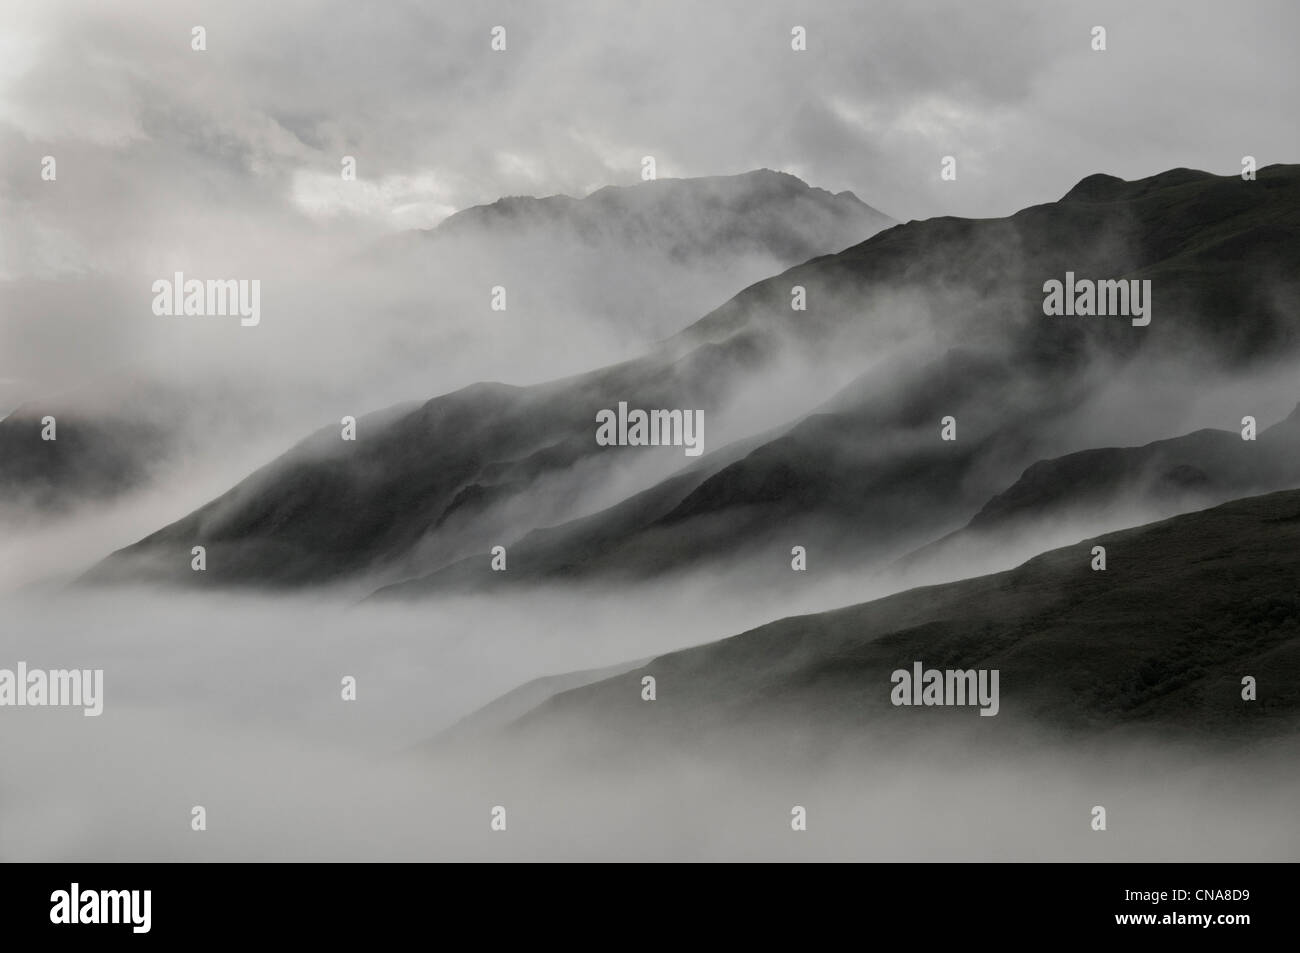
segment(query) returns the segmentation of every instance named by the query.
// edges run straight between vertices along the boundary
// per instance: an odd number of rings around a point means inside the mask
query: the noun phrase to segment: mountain
[[[1095,533],[1199,509],[1237,498],[1300,486],[1300,410],[1299,406],[1284,420],[1259,432],[1255,440],[1245,440],[1240,432],[1208,429],[1136,447],[1096,448],[1034,463],[1008,488],[991,498],[963,528],[904,557],[900,565],[913,569],[926,564],[959,564],[976,554],[1026,546],[1066,527],[1086,527]]]
[[[603,513],[523,535],[512,549],[511,575],[493,574],[483,553],[384,591],[403,596],[489,585],[608,576],[635,578],[748,556],[765,586],[788,580],[792,545],[815,546],[822,565],[863,565],[895,556],[958,527],[1071,428],[1072,415],[1105,387],[1115,368],[1134,365],[1163,378],[1180,374],[1190,395],[1211,368],[1232,373],[1295,351],[1297,283],[1280,277],[1300,263],[1300,169],[1270,166],[1267,189],[1251,194],[1240,180],[1178,170],[1130,184],[1105,176],[1088,177],[1057,203],[1025,210],[1009,219],[978,222],[944,219],[899,226],[841,254],[813,261],[778,281],[845,288],[856,278],[867,301],[884,287],[911,289],[905,314],[946,322],[940,333],[959,348],[909,370],[869,371],[816,413],[722,466],[706,461]],[[1066,273],[1152,277],[1157,315],[1145,329],[1111,319],[1047,319],[1042,313],[1041,281]],[[727,330],[751,340],[770,311],[731,302],[684,333],[685,339],[708,339]],[[1294,466],[1284,447],[1271,472],[1224,474],[1225,490],[1205,501],[1289,485]],[[1088,480],[1104,481],[1105,453],[1071,458]],[[939,420],[950,414],[961,422],[958,441],[939,442]],[[1169,466],[1170,491],[1196,476]],[[1224,457],[1239,447],[1223,435]],[[763,293],[754,287],[736,301]]]
[[[1111,731],[1152,732],[1187,740],[1265,736],[1294,729],[1300,709],[1300,491],[1287,491],[1237,501],[1048,551],[1009,571],[904,592],[835,611],[784,619],[727,639],[664,655],[621,674],[558,693],[510,726],[506,732],[533,748],[547,740],[581,738],[585,757],[598,758],[602,752],[643,751],[651,740],[673,741],[675,751],[716,737],[774,738],[787,731],[813,750],[859,741],[920,743],[926,733],[955,729],[994,741],[1053,731],[1074,739]],[[974,707],[894,706],[891,675],[919,663],[934,669],[999,671],[999,713],[981,718]],[[1257,680],[1258,701],[1241,698],[1245,675]],[[1095,545],[1106,547],[1106,570],[1090,569]],[[655,677],[657,700],[642,701],[642,679]]]
[[[91,576],[279,586],[359,578],[380,584],[409,576],[401,594],[535,578],[666,572],[721,558],[755,557],[787,579],[791,545],[821,546],[838,560],[893,558],[959,525],[1035,460],[1060,453],[1071,419],[1120,367],[1150,368],[1194,392],[1210,369],[1239,374],[1294,353],[1300,334],[1300,166],[1270,166],[1253,182],[1179,169],[1134,182],[1091,176],[1058,201],[993,220],[932,219],[894,227],[837,254],[822,256],[755,284],[639,359],[536,387],[479,385],[361,425],[357,442],[340,442],[337,430],[324,430],[202,509],[109,558]],[[675,448],[604,448],[594,441],[596,412],[625,400],[631,407],[702,408],[714,418],[750,386],[780,387],[779,368],[797,359],[859,371],[859,376],[809,415],[790,391],[790,423],[778,422],[755,442],[730,444],[692,464]],[[1067,274],[1153,281],[1153,321],[1140,329],[1125,318],[1062,318],[1043,315],[1043,283]],[[668,463],[672,470],[600,506],[629,469],[651,474]],[[507,543],[513,556],[509,572],[489,577],[487,549]],[[190,546],[209,545],[209,572],[200,580],[188,570]],[[940,440],[940,419],[959,420],[958,440]],[[794,287],[807,290],[808,310],[791,309]]]
[[[766,255],[793,264],[855,243],[897,222],[860,201],[852,192],[833,193],[811,186],[791,174],[764,169],[733,176],[655,179],[630,186],[606,186],[581,199],[560,195],[543,198],[510,197],[457,212],[424,234],[435,240],[474,241],[486,232],[521,238],[533,232],[551,241],[567,236],[595,248],[638,249],[687,263],[721,254],[731,257]]]
[[[60,406],[29,403],[19,406],[0,421],[0,494],[5,520],[33,519],[43,514],[71,509],[76,503],[113,497],[147,480],[148,462],[165,439],[165,430],[139,418],[122,415],[88,417]],[[47,417],[55,418],[54,440],[42,439]]]
[[[108,501],[150,483],[177,454],[193,449],[184,441],[187,420],[200,432],[213,432],[215,422],[230,415],[227,390],[204,391],[156,382],[97,380],[63,393],[29,398],[0,419],[0,518],[10,525],[64,515],[83,504]]]
[[[383,243],[367,267],[380,263],[383,284],[401,287],[421,279],[419,315],[412,317],[387,300],[366,316],[363,340],[352,330],[346,336],[355,358],[346,366],[365,368],[366,342],[373,342],[388,374],[421,347],[467,354],[475,346],[504,352],[497,328],[483,323],[480,315],[489,287],[508,284],[525,329],[516,324],[516,367],[550,368],[547,347],[562,353],[586,335],[600,338],[582,349],[614,353],[631,345],[638,353],[751,282],[815,255],[840,250],[894,223],[847,192],[833,195],[786,174],[762,170],[738,176],[663,180],[601,190],[585,198],[513,198],[459,212],[428,232],[406,233]],[[164,467],[203,452],[203,442],[212,436],[212,417],[237,417],[242,432],[262,434],[268,397],[242,394],[222,374],[211,380],[182,372],[158,376],[139,369],[110,380],[89,380],[54,399],[23,392],[22,382],[8,382],[22,404],[0,422],[0,492],[8,519],[34,518],[92,501],[104,502],[150,483]],[[342,262],[333,280],[371,288],[376,272],[354,273],[359,263]],[[50,413],[61,421],[58,441],[39,441],[40,419]],[[362,403],[346,381],[335,388],[344,407]],[[408,343],[397,355],[382,342],[391,336]],[[402,364],[401,374],[417,373],[423,388],[432,375]]]
[[[816,256],[840,251],[898,223],[846,191],[833,194],[787,174],[764,169],[738,175],[644,181],[630,186],[606,186],[586,196],[510,197],[459,211],[433,228],[392,238],[376,249],[375,260],[401,282],[406,274],[422,274],[432,289],[470,289],[466,299],[455,298],[455,312],[478,316],[489,288],[506,288],[511,312],[521,316],[507,345],[521,339],[534,355],[549,348],[547,333],[562,341],[582,337],[585,352],[616,353],[603,345],[609,338],[624,345],[617,357],[638,353],[679,330],[747,285]],[[440,323],[455,319],[455,314],[439,314]]]
[[[500,731],[555,695],[568,690],[622,674],[643,665],[649,660],[642,659],[618,665],[534,679],[505,694],[450,726],[435,739],[434,746],[453,744],[465,740],[471,744],[483,735]],[[415,750],[428,750],[423,745]]]
[[[629,581],[716,564],[744,562],[747,576],[762,585],[777,585],[790,578],[791,548],[802,544],[821,566],[886,557],[932,536],[962,517],[990,493],[1009,463],[1032,455],[1038,430],[1067,411],[1078,397],[1068,388],[1016,380],[1001,361],[990,355],[955,351],[897,380],[896,386],[911,398],[858,400],[860,383],[789,428],[763,439],[729,446],[640,493],[595,514],[528,533],[508,548],[512,558],[508,574],[492,572],[486,553],[467,557],[427,576],[384,588],[379,595],[409,597],[449,590],[610,577]],[[1036,395],[1022,406],[1000,401],[996,410],[981,405],[979,397],[1013,390]],[[939,420],[951,410],[961,418],[960,440],[943,442]]]

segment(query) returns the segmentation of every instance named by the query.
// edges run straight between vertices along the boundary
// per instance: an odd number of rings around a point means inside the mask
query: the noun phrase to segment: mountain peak
[[[836,193],[810,185],[791,173],[762,168],[738,174],[684,178],[662,178],[599,188],[580,198],[560,194],[546,197],[510,196],[459,211],[421,234],[436,237],[496,234],[565,234],[595,246],[620,242],[664,248],[670,256],[681,260],[710,253],[724,245],[737,254],[767,252],[788,265],[843,247],[896,223],[846,190]]]
[[[497,218],[531,217],[603,206],[609,203],[645,203],[675,195],[684,198],[695,195],[711,196],[718,199],[761,199],[810,193],[832,202],[848,203],[880,215],[851,191],[846,190],[835,193],[811,185],[792,173],[764,167],[736,174],[689,177],[665,177],[623,185],[607,185],[594,190],[580,198],[565,194],[558,194],[542,197],[519,195],[504,196],[490,203],[471,206],[456,212],[428,231],[457,227],[466,222]]]
[[[593,191],[580,201],[586,201],[600,197],[643,195],[650,192],[702,192],[720,195],[750,193],[772,195],[784,193],[819,192],[829,196],[833,193],[812,186],[793,174],[764,167],[735,174],[685,177],[661,177],[625,185],[608,185]]]
[[[1175,187],[1216,177],[1210,173],[1179,166],[1145,178],[1129,181],[1104,173],[1094,173],[1083,178],[1061,198],[1061,202],[1082,201],[1086,202],[1113,201],[1141,195],[1150,191]]]
[[[1093,201],[1106,199],[1116,196],[1127,183],[1118,177],[1102,173],[1095,173],[1082,179],[1062,197],[1060,201]]]

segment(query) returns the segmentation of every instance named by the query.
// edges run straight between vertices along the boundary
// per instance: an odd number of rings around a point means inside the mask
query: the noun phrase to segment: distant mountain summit
[[[513,196],[457,212],[424,234],[431,238],[464,240],[492,233],[508,234],[517,239],[533,234],[563,235],[592,246],[608,245],[663,253],[676,261],[700,256],[768,254],[794,264],[830,250],[839,250],[897,223],[847,191],[836,193],[816,188],[787,173],[761,169],[738,175],[650,180],[627,186],[606,186],[581,199],[560,195],[540,198]]]

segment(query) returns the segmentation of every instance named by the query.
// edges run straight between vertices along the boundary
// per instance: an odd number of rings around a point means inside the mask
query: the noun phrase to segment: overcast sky
[[[1291,2],[1015,3],[652,2],[242,2],[60,3],[5,3],[0,34],[0,144],[4,230],[0,275],[6,278],[116,267],[176,243],[277,246],[317,218],[352,229],[425,226],[460,208],[508,194],[585,193],[604,184],[636,182],[642,155],[655,155],[660,177],[736,173],[758,167],[780,168],[833,191],[847,189],[900,220],[944,214],[994,216],[1058,197],[1083,175],[1101,170],[1131,179],[1180,165],[1233,173],[1247,152],[1266,164],[1300,156],[1294,112],[1300,78],[1293,55],[1300,8]],[[58,197],[38,178],[42,155],[58,160]],[[344,183],[338,172],[343,154],[356,156],[360,183]],[[940,158],[957,156],[957,182],[939,180]],[[1090,49],[1092,26],[1107,27],[1107,52]],[[807,28],[807,52],[789,48],[794,24]],[[490,50],[490,30],[505,25],[508,50]],[[194,25],[206,27],[207,51],[190,50]]]

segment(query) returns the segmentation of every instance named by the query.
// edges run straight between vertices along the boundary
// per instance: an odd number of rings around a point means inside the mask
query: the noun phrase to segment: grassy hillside
[[[1245,499],[1045,553],[1010,571],[907,592],[840,610],[781,620],[731,638],[665,656],[618,676],[557,695],[514,724],[513,731],[536,740],[554,733],[618,747],[653,739],[686,746],[717,731],[749,735],[780,728],[822,741],[914,736],[943,726],[994,738],[1031,728],[1085,735],[1117,729],[1148,729],[1175,738],[1255,738],[1295,729],[1300,704],[1300,490]],[[981,718],[974,708],[896,707],[890,703],[891,673],[917,661],[938,669],[999,669],[1001,713]],[[1241,679],[1249,675],[1257,679],[1259,701],[1243,702]],[[657,679],[657,701],[641,701],[641,682],[647,674]],[[1107,570],[1090,569],[1092,546],[1106,547]]]

